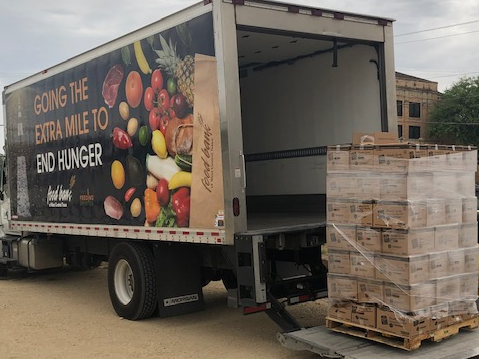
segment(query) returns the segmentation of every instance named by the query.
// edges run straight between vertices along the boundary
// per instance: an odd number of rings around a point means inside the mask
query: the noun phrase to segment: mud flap
[[[155,263],[157,276],[158,311],[159,317],[167,317],[199,311],[204,309],[204,305],[202,287],[199,255],[195,248],[190,245],[160,243],[154,246]]]

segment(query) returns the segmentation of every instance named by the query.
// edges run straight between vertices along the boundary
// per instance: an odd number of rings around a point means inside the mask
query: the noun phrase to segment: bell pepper
[[[113,131],[113,142],[114,146],[120,149],[127,149],[133,146],[132,140],[131,139],[127,132],[117,127],[115,127]]]
[[[189,227],[190,207],[190,191],[188,187],[182,187],[172,195],[172,210],[176,213],[177,221],[177,227]]]
[[[160,205],[157,199],[157,196],[155,191],[151,189],[147,188],[144,193],[144,203],[145,207],[146,219],[149,222],[154,222],[158,219],[157,218],[160,213]]]

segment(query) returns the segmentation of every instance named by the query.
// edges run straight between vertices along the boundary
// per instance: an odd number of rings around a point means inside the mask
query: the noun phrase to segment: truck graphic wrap
[[[8,170],[16,176],[16,181],[9,184],[11,193],[12,219],[45,222],[114,224],[140,226],[175,227],[190,227],[191,200],[195,195],[196,182],[208,191],[197,190],[198,196],[206,196],[213,192],[213,166],[221,171],[214,181],[222,194],[221,156],[219,139],[219,121],[216,92],[198,94],[201,104],[195,101],[195,61],[207,59],[215,64],[215,57],[212,14],[207,13],[167,30],[142,39],[6,95],[7,133],[10,160]],[[222,228],[223,195],[217,198],[211,218],[201,224],[206,228]],[[216,78],[216,65],[205,68],[212,73],[206,76]],[[196,198],[194,202],[208,203],[208,198]],[[193,171],[196,165],[202,166],[203,170]]]

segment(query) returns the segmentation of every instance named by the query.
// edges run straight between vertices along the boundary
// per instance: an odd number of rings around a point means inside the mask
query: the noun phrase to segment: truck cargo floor
[[[479,357],[479,330],[464,331],[452,337],[439,342],[424,341],[418,349],[413,351],[407,351],[372,342],[366,339],[357,338],[332,331],[323,326],[319,326],[287,333],[278,333],[278,340],[286,347],[296,350],[306,350],[322,354],[329,358],[362,359],[402,359],[406,358],[417,359],[467,359]]]
[[[251,235],[258,234],[263,234],[299,231],[324,227],[326,223],[326,217],[325,213],[314,212],[314,213],[309,212],[277,213],[249,213],[247,223],[248,229],[246,233]]]

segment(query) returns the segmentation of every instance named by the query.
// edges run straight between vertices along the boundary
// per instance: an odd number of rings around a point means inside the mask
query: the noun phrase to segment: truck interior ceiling
[[[381,111],[377,45],[334,38],[327,38],[295,33],[266,32],[261,29],[239,27],[237,31],[238,58],[240,75],[241,107],[243,144],[246,161],[248,231],[264,224],[270,215],[272,221],[280,219],[284,225],[324,221],[325,215],[326,146],[342,143],[350,143],[352,134],[346,128],[364,128],[365,118],[372,123],[380,123]],[[261,224],[255,219],[261,216]]]

